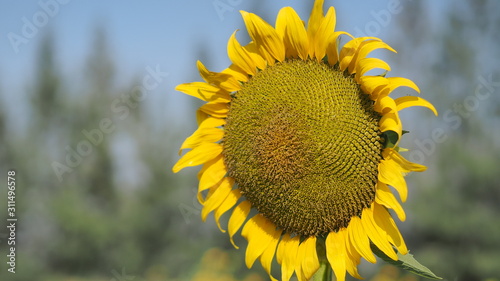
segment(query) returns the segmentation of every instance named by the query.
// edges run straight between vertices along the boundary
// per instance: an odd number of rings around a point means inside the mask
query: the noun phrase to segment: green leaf
[[[375,246],[375,245],[371,244],[371,248],[373,252],[379,257],[385,261],[393,265],[406,270],[420,276],[425,277],[430,279],[439,280],[443,278],[437,276],[431,271],[426,267],[419,263],[410,253],[403,255],[397,251],[398,261],[394,261]]]

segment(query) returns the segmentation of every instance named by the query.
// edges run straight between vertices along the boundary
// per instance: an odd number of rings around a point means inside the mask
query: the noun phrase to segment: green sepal
[[[395,147],[399,139],[398,135],[395,131],[389,130],[382,133],[382,137],[384,140],[384,148],[391,148]]]
[[[378,76],[382,77],[386,77],[386,76],[388,72],[387,70],[385,71],[379,75]]]
[[[408,271],[415,274],[426,278],[436,280],[440,280],[444,278],[436,276],[433,272],[423,265],[418,262],[410,253],[403,255],[396,250],[397,255],[399,260],[395,261],[393,260],[380,250],[373,244],[371,244],[371,248],[374,254],[375,254],[383,260],[395,266]]]

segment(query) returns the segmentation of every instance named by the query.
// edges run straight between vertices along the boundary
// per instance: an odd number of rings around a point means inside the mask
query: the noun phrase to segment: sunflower
[[[398,144],[403,134],[399,111],[412,106],[427,107],[437,114],[433,105],[419,97],[405,96],[394,99],[388,96],[397,87],[408,87],[418,92],[418,87],[410,80],[399,77],[385,77],[390,65],[379,59],[366,56],[375,49],[385,49],[395,52],[389,45],[374,37],[355,38],[346,32],[335,31],[336,18],[333,6],[324,15],[323,0],[315,0],[307,26],[290,6],[280,9],[274,28],[255,14],[240,11],[252,42],[243,46],[237,41],[235,31],[229,39],[227,49],[232,65],[220,72],[211,72],[198,60],[197,67],[204,82],[195,82],[178,85],[175,89],[207,102],[197,110],[198,129],[181,144],[181,150],[190,149],[172,168],[175,173],[188,166],[204,165],[198,175],[199,183],[198,198],[203,207],[201,216],[204,221],[210,212],[214,212],[217,225],[224,232],[219,220],[224,213],[231,212],[227,227],[230,241],[241,228],[241,235],[247,240],[246,265],[250,268],[258,258],[272,280],[271,267],[274,257],[281,266],[281,280],[288,280],[295,273],[299,280],[309,280],[323,263],[330,265],[338,280],[345,280],[346,272],[359,279],[357,268],[361,258],[376,263],[373,246],[395,261],[398,253],[405,254],[409,251],[388,209],[403,222],[406,214],[392,191],[397,191],[403,203],[407,197],[407,186],[403,176],[412,171],[424,171],[426,167],[405,160],[400,154]],[[386,71],[380,76],[366,75],[373,68]],[[351,39],[343,45],[339,44],[341,36]]]

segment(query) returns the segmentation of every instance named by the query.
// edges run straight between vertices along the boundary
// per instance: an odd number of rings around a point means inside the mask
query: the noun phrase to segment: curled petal
[[[228,51],[228,55],[231,61],[238,66],[248,74],[255,75],[257,70],[257,66],[254,62],[253,58],[247,50],[240,45],[235,36],[237,31],[235,31],[231,36],[228,42],[228,46],[227,47]]]
[[[368,40],[360,43],[359,47],[348,67],[348,69],[349,73],[353,74],[354,73],[356,69],[355,68],[359,63],[360,60],[366,58],[366,57],[370,52],[374,50],[383,48],[391,51],[396,52],[394,49],[384,42],[383,41],[375,40]]]
[[[383,96],[376,100],[374,107],[375,110],[383,115],[389,113],[396,113],[397,111],[397,107],[395,102],[391,97],[387,96]]]
[[[229,103],[230,97],[228,92],[218,87],[209,84],[204,82],[193,82],[191,83],[186,83],[178,85],[174,90],[180,91],[187,94],[195,97],[207,102],[217,100],[224,100]]]
[[[401,138],[402,132],[402,125],[398,115],[397,112],[390,112],[385,114],[384,114],[379,122],[379,124],[381,132],[389,131],[393,131],[397,133],[398,135],[398,143]]]
[[[422,172],[426,170],[426,167],[422,165],[415,163],[413,163],[407,160],[403,157],[395,150],[391,148],[388,148],[383,151],[382,155],[384,156],[384,159],[390,159],[397,163],[399,166],[401,171],[405,173],[413,171],[418,172]]]
[[[197,61],[197,66],[201,76],[208,83],[215,86],[223,89],[228,92],[232,92],[240,90],[241,86],[234,76],[226,73],[220,73],[208,71],[206,67],[200,62],[202,61]]]
[[[340,36],[342,35],[346,35],[352,38],[353,38],[353,36],[346,32],[340,31],[336,31],[338,32],[335,32],[330,36],[326,50],[326,54],[328,58],[328,63],[333,66],[334,65],[339,62],[339,46]]]
[[[390,66],[384,61],[380,59],[376,58],[364,58],[358,61],[360,62],[357,64],[355,72],[356,72],[355,79],[358,83],[361,83],[360,78],[362,76],[367,72],[373,69],[378,68],[383,69],[387,71],[391,70]]]
[[[358,52],[358,49],[362,43],[366,45],[366,42],[377,40],[375,41],[380,41],[380,39],[373,37],[358,37],[360,38],[355,38],[344,45],[340,53],[340,57],[339,58],[340,62],[339,64],[340,70],[344,71],[350,65],[352,60],[354,59]]]
[[[408,107],[415,106],[422,106],[427,108],[431,110],[436,116],[438,115],[437,111],[433,105],[429,102],[419,97],[411,96],[406,96],[395,99],[396,107],[397,105],[397,110],[399,111]]]
[[[386,184],[379,181],[377,184],[377,188],[375,202],[386,207],[386,208],[390,208],[394,210],[396,214],[401,221],[405,221],[406,217],[404,210],[401,205],[397,200],[389,188]]]

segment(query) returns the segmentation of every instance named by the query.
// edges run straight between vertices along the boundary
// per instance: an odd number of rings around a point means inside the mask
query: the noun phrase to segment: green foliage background
[[[211,216],[206,224],[199,217],[201,207],[196,200],[196,169],[189,169],[175,176],[170,169],[178,157],[176,153],[181,142],[194,128],[193,111],[200,104],[193,100],[192,109],[179,119],[169,115],[165,120],[154,120],[145,102],[130,108],[126,118],[111,117],[114,130],[103,138],[82,161],[59,181],[51,165],[56,161],[64,164],[68,145],[73,148],[84,139],[82,131],[96,129],[103,118],[110,115],[109,105],[140,82],[140,76],[128,85],[116,85],[115,73],[119,64],[109,59],[110,51],[103,31],[97,30],[86,68],[81,70],[81,77],[86,87],[80,88],[65,82],[67,77],[58,67],[54,44],[58,40],[47,33],[39,47],[34,79],[25,81],[30,94],[29,109],[30,126],[23,131],[16,128],[16,120],[6,114],[6,104],[0,104],[0,148],[2,183],[8,169],[15,168],[18,175],[17,203],[18,223],[17,271],[15,275],[6,272],[7,264],[0,263],[0,280],[267,280],[259,264],[249,271],[244,265],[244,241],[239,237],[240,250],[233,250],[225,234],[219,232]],[[441,115],[437,119],[421,112],[402,114],[403,122],[411,132],[402,144],[410,150],[408,157],[413,150],[422,152],[421,162],[430,168],[426,173],[409,175],[410,200],[404,205],[408,215],[407,222],[399,224],[410,248],[417,259],[447,280],[483,280],[500,277],[500,203],[500,133],[500,75],[498,65],[500,54],[500,18],[496,1],[470,1],[449,9],[444,26],[431,26],[425,20],[422,4],[413,0],[398,18],[398,33],[387,41],[401,53],[387,60],[394,68],[411,74],[396,72],[392,75],[414,78],[421,88],[423,97],[435,104]],[[361,272],[370,280],[419,280],[403,273],[362,263]],[[479,77],[491,81],[488,98],[479,100],[474,110],[459,111],[460,104],[471,100],[481,83]],[[7,253],[5,228],[0,233],[0,254]],[[432,132],[437,128],[443,136],[439,141],[432,141]],[[0,209],[0,221],[7,220],[6,207]],[[133,176],[123,174],[124,166]],[[2,188],[2,199],[7,192]]]

